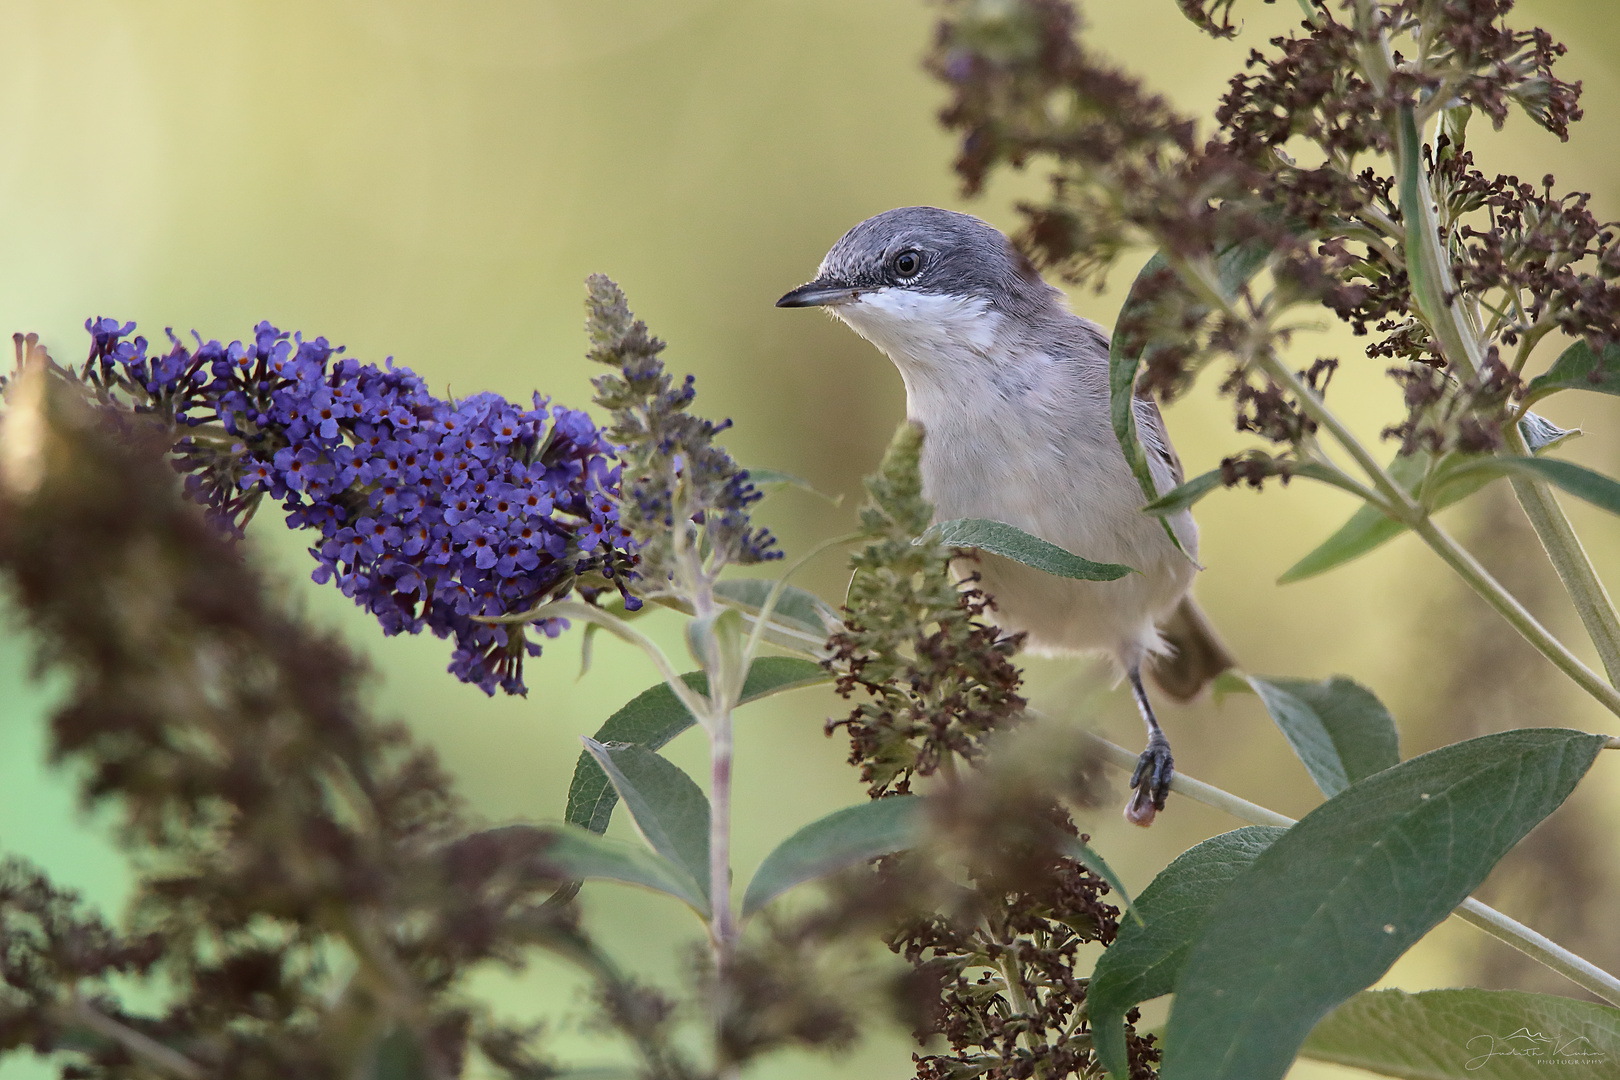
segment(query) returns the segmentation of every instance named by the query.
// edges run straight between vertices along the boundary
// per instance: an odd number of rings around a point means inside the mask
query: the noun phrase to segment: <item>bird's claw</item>
[[[1146,827],[1152,823],[1158,811],[1164,808],[1174,773],[1174,762],[1168,742],[1159,734],[1150,738],[1148,745],[1141,755],[1132,776],[1131,787],[1135,790],[1125,810],[1125,818],[1134,824]]]

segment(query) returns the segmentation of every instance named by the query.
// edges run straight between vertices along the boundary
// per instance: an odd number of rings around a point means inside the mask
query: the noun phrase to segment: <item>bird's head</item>
[[[1062,294],[1045,283],[1032,263],[997,229],[972,215],[931,207],[905,207],[884,212],[856,225],[828,251],[815,279],[778,299],[777,307],[823,307],[901,362],[964,344],[977,351],[987,347],[1006,319],[1029,319],[1061,301]]]

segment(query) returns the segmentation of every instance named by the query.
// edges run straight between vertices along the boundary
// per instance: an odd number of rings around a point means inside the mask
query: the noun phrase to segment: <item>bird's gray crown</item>
[[[864,290],[901,288],[924,293],[982,298],[997,310],[1017,315],[1031,314],[1055,302],[1062,294],[1044,282],[1035,267],[998,229],[975,216],[933,207],[917,206],[889,210],[855,225],[833,246],[821,264],[816,281],[784,297],[784,301],[810,288]]]

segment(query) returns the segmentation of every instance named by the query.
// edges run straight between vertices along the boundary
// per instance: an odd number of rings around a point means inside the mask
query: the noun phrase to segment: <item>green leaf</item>
[[[612,715],[593,736],[598,742],[635,744],[656,751],[696,722],[666,683],[660,683],[637,696]],[[599,834],[606,830],[618,797],[605,774],[588,752],[582,752],[570,785],[565,819]],[[830,681],[831,675],[812,661],[787,657],[764,657],[755,659],[744,683],[740,705],[780,692]],[[707,678],[701,671],[681,675],[682,680],[698,694],[707,694]]]
[[[1135,386],[1142,359],[1140,355],[1126,355],[1124,337],[1120,328],[1144,301],[1139,292],[1142,282],[1166,267],[1167,261],[1161,251],[1153,255],[1139,272],[1116,320],[1109,347],[1110,420],[1119,446],[1146,499],[1151,502],[1159,499],[1160,495],[1138,437],[1134,405],[1136,399]],[[1271,248],[1252,240],[1228,246],[1216,256],[1217,278],[1224,292],[1233,298],[1270,257]],[[1181,545],[1168,520],[1161,521],[1167,534],[1180,551]]]
[[[988,519],[964,518],[939,523],[931,527],[925,535],[946,546],[961,548],[974,548],[1019,562],[1052,575],[1080,580],[1111,581],[1137,571],[1123,565],[1093,562],[1005,523]]]
[[[1166,515],[1188,508],[1223,484],[1223,469],[1216,468],[1185,482],[1163,496],[1148,503],[1142,509],[1144,513]]]
[[[1564,1066],[1574,1075],[1590,1078],[1620,1074],[1620,1009],[1558,996],[1505,990],[1445,989],[1412,994],[1399,990],[1366,991],[1355,996],[1317,1025],[1301,1049],[1301,1056],[1362,1069],[1379,1075],[1415,1080],[1534,1080]]]
[[[1182,969],[1166,1033],[1162,1080],[1280,1080],[1313,1026],[1331,1009],[1383,975],[1398,957],[1467,897],[1505,853],[1569,795],[1607,739],[1563,729],[1520,729],[1450,745],[1365,778],[1314,810],[1258,857],[1214,904]]]
[[[549,842],[540,856],[543,862],[552,872],[569,878],[610,880],[644,887],[673,896],[685,902],[706,919],[710,913],[706,896],[697,881],[683,868],[641,845],[607,838],[571,824],[560,824],[540,829],[549,835]],[[529,828],[524,825],[507,828]]]
[[[1168,262],[1161,251],[1154,254],[1140,270],[1116,320],[1109,348],[1110,415],[1115,434],[1124,456],[1146,499],[1157,499],[1159,494],[1137,435],[1134,404],[1136,379],[1141,362],[1140,354],[1126,355],[1125,340],[1120,328],[1143,302],[1138,290],[1144,281],[1164,269]]]
[[[1142,918],[1134,902],[1122,881],[1103,857],[1099,854],[1084,841],[1076,837],[1070,840],[1066,854],[1107,883],[1120,898],[1136,922],[1142,922]]]
[[[793,586],[785,586],[772,615],[773,621],[813,635],[823,641],[831,631],[841,625],[841,619],[833,608],[813,593]],[[715,594],[727,603],[757,616],[776,581],[766,578],[739,578],[717,582],[714,587]]]
[[[757,487],[794,487],[815,495],[835,505],[841,504],[842,497],[835,497],[819,491],[808,481],[795,475],[775,470],[755,468],[747,468],[747,479]]]
[[[1373,693],[1346,677],[1337,676],[1317,682],[1291,678],[1268,678],[1250,675],[1246,678],[1318,787],[1330,799],[1358,780],[1399,764],[1398,732],[1392,717]]]
[[[695,782],[673,763],[642,746],[618,743],[606,744],[587,738],[583,739],[587,749],[625,803],[642,838],[660,855],[686,870],[698,884],[705,897],[709,898],[710,804]]]
[[[1270,826],[1249,826],[1208,839],[1183,853],[1156,877],[1135,901],[1141,923],[1121,925],[1116,942],[1098,957],[1086,999],[1098,1058],[1116,1079],[1128,1076],[1124,1023],[1125,1013],[1140,1003],[1170,992],[1208,910],[1240,872],[1287,829]]]
[[[1317,575],[1363,555],[1406,531],[1407,526],[1387,516],[1375,507],[1364,505],[1337,531],[1283,574],[1277,583],[1288,584]],[[1525,414],[1518,426],[1533,453],[1539,454],[1579,435],[1581,431],[1562,429],[1536,414]],[[1409,493],[1416,491],[1429,467],[1431,456],[1427,451],[1419,450],[1410,455],[1397,455],[1386,468],[1386,472]],[[1489,482],[1490,476],[1474,476],[1443,487],[1437,494],[1432,510],[1439,511],[1469,496]]]
[[[924,821],[921,799],[897,795],[844,808],[803,827],[773,850],[761,864],[745,891],[741,913],[747,917],[792,887],[874,858],[910,848],[922,836]]]
[[[1620,514],[1620,482],[1588,468],[1560,459],[1528,457],[1492,457],[1466,463],[1449,472],[1442,493],[1448,491],[1454,483],[1466,485],[1481,478],[1488,480],[1503,475],[1518,474],[1545,481],[1610,513]]]
[[[1362,505],[1342,527],[1283,574],[1278,580],[1278,584],[1288,584],[1314,576],[1363,555],[1405,531],[1407,526],[1389,517],[1374,506]],[[1419,450],[1410,455],[1397,455],[1386,468],[1386,472],[1400,486],[1409,492],[1415,490],[1428,468],[1432,456],[1426,451]]]
[[[1260,239],[1249,239],[1226,247],[1216,257],[1217,278],[1226,296],[1235,299],[1246,284],[1268,261],[1274,249]]]
[[[1142,507],[1144,513],[1166,515],[1188,508],[1223,485],[1223,469],[1216,469],[1187,481],[1159,499]],[[1284,477],[1285,485],[1292,477],[1306,477],[1357,493],[1335,469],[1307,461],[1292,461],[1287,463],[1287,473]]]
[[[1562,389],[1582,389],[1611,395],[1620,394],[1620,344],[1611,343],[1605,346],[1601,354],[1595,353],[1586,341],[1580,339],[1565,349],[1545,373],[1531,380],[1526,388],[1525,401],[1528,404]]]
[[[363,1073],[367,1080],[428,1080],[433,1074],[429,1067],[420,1042],[413,1031],[406,1025],[399,1025],[372,1046],[370,1066]]]

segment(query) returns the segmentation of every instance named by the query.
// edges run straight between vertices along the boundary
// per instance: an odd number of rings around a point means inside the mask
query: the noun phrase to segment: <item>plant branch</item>
[[[721,1033],[729,992],[727,985],[732,960],[735,931],[731,900],[730,844],[731,807],[731,783],[733,759],[732,715],[729,703],[722,703],[710,726],[711,783],[710,802],[710,876],[711,936],[715,968],[716,999],[713,1004],[717,1059],[723,1074],[726,1067],[722,1052]],[[712,682],[719,673],[711,673]]]
[[[1424,170],[1417,120],[1410,105],[1401,107],[1395,117],[1396,160],[1402,211],[1407,224],[1405,242],[1413,299],[1445,359],[1466,378],[1477,376],[1484,364],[1484,343],[1470,322],[1452,271],[1450,255],[1443,243],[1431,179]],[[1573,529],[1544,482],[1515,477],[1514,490],[1597,649],[1611,684],[1620,682],[1620,618]],[[1387,79],[1386,42],[1380,40],[1378,48],[1362,50],[1369,78],[1381,73]],[[1523,455],[1529,453],[1515,425],[1505,426],[1502,454]],[[1358,25],[1364,34],[1372,27],[1369,4],[1358,3]]]
[[[707,724],[711,710],[709,701],[686,684],[657,643],[612,613],[581,601],[564,600],[545,603],[523,612],[504,616],[482,617],[478,621],[500,624],[526,623],[546,618],[569,618],[595,624],[623,640],[640,648],[645,652],[678,699],[700,723]]]
[[[1620,979],[1601,969],[1528,927],[1472,898],[1468,898],[1451,915],[1483,929],[1604,1000],[1620,1006]],[[1239,819],[1255,824],[1289,827],[1297,822],[1293,819],[1178,772],[1171,780],[1171,789],[1194,800],[1224,811]],[[1126,772],[1135,769],[1139,755],[1098,736],[1088,734],[1088,740],[1102,759]],[[1620,739],[1610,739],[1609,747],[1620,749]]]
[[[764,633],[785,590],[789,578],[815,557],[836,546],[862,539],[865,533],[857,531],[836,536],[817,543],[784,570],[773,585],[759,611],[744,650],[744,659],[750,659],[756,654]]]
[[[1535,619],[1533,615],[1464,549],[1427,517],[1413,523],[1412,527],[1439,556],[1458,573],[1468,585],[1494,608],[1531,644],[1556,666],[1612,713],[1620,716],[1620,693],[1589,668]]]
[[[202,1066],[175,1050],[101,1012],[76,995],[69,1004],[54,1009],[58,1020],[66,1025],[80,1026],[116,1043],[135,1058],[163,1074],[187,1080],[205,1080],[210,1075]]]
[[[1541,481],[1515,475],[1510,479],[1516,495],[1552,563],[1597,651],[1611,685],[1620,683],[1620,616],[1572,526],[1548,485]],[[1504,425],[1504,455],[1529,456],[1529,451],[1516,424]]]

